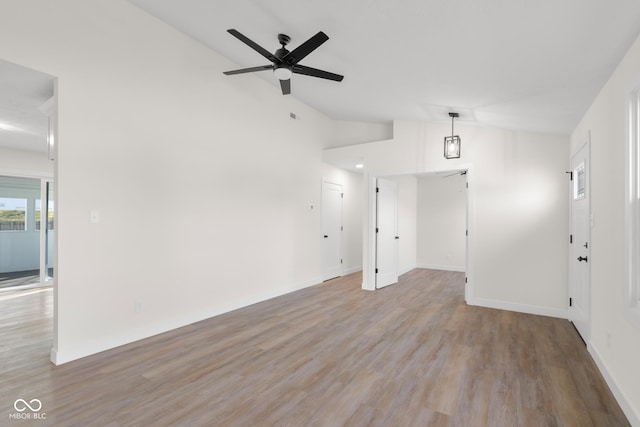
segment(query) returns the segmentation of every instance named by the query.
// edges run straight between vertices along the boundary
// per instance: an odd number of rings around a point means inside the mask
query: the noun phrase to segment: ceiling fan
[[[299,74],[331,80],[339,82],[343,80],[344,76],[298,64],[304,58],[330,38],[322,30],[292,51],[287,50],[286,45],[290,42],[290,37],[284,34],[278,34],[278,40],[281,45],[273,54],[268,51],[233,28],[228,30],[228,32],[272,62],[272,64],[229,71],[224,72],[225,75],[230,75],[261,71],[266,70],[273,70],[275,76],[279,79],[283,96],[291,93],[291,86],[290,79],[293,73]]]

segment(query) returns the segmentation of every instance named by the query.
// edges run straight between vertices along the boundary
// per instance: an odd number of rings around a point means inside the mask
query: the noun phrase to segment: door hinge
[[[344,193],[341,193],[341,198],[345,197],[344,196]]]
[[[468,283],[468,279],[469,278],[465,277],[465,283]]]
[[[376,229],[375,230],[377,234],[379,232],[379,230],[376,226]]]
[[[564,173],[569,174],[570,178],[570,181],[573,181],[573,171],[567,171]]]
[[[574,235],[570,234],[570,244],[574,243],[573,242],[573,236]]]
[[[378,268],[376,268],[375,271],[376,274],[378,274]]]
[[[572,307],[572,298],[569,298],[569,307]]]
[[[468,236],[469,235],[469,231],[467,230],[465,230],[465,235]]]
[[[341,265],[343,262],[342,258],[340,261]]]
[[[376,187],[376,193],[379,193],[379,189],[380,188]]]
[[[469,184],[467,181],[466,186],[467,190],[469,188]]]
[[[343,231],[343,226],[341,226],[341,231]]]

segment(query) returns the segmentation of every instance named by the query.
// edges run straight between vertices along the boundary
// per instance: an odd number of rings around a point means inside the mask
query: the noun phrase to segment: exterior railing
[[[23,221],[0,221],[0,231],[26,231],[25,222]],[[54,227],[54,219],[48,221],[48,229],[53,231]],[[36,230],[40,230],[40,222],[36,220]]]

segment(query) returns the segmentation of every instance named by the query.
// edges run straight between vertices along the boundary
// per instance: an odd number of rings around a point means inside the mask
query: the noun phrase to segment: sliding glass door
[[[42,180],[42,192],[44,203],[41,205],[46,206],[46,219],[40,224],[47,224],[41,231],[41,266],[40,270],[41,276],[41,283],[46,284],[52,284],[54,275],[54,258],[53,254],[54,246],[54,223],[55,215],[53,191],[53,185],[52,181]]]
[[[53,272],[53,234],[54,220],[53,187],[51,181],[44,179],[0,176],[0,290],[27,287],[48,285],[52,284]]]

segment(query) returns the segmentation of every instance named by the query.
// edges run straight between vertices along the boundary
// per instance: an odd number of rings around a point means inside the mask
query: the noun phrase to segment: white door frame
[[[588,247],[583,249],[588,259],[586,264],[587,270],[587,275],[584,292],[587,300],[585,301],[586,319],[580,319],[580,325],[576,325],[574,314],[571,307],[572,299],[576,293],[574,280],[575,274],[575,266],[574,251],[575,245],[581,245],[581,242],[576,242],[574,238],[572,243],[569,246],[569,271],[568,294],[570,299],[567,302],[569,320],[573,323],[587,345],[589,347],[591,327],[591,237],[591,181],[590,142],[591,136],[589,131],[585,139],[585,142],[572,153],[570,157],[570,166],[571,172],[573,175],[573,158],[583,149],[585,149],[585,164],[586,174],[585,191],[588,197],[586,206],[587,214],[586,240],[588,243]],[[570,234],[573,234],[573,189],[574,183],[577,177],[572,176],[571,187],[569,197],[569,228]]]
[[[475,305],[474,280],[474,274],[473,267],[475,242],[475,198],[474,169],[472,164],[456,164],[454,168],[448,169],[436,169],[411,172],[405,171],[397,173],[375,174],[365,171],[363,175],[363,204],[364,208],[363,215],[363,261],[362,290],[375,291],[376,238],[375,234],[376,214],[376,182],[377,178],[408,175],[415,176],[433,174],[439,174],[458,171],[466,171],[468,187],[467,192],[466,214],[467,220],[466,259],[465,265],[466,269],[465,301],[470,305]]]

